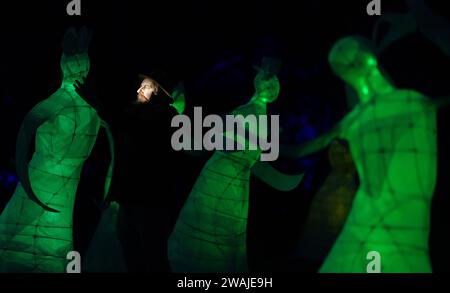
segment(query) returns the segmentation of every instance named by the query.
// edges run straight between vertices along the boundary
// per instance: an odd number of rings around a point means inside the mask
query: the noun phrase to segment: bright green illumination
[[[169,259],[173,272],[240,272],[247,271],[246,242],[250,172],[254,172],[256,176],[278,189],[294,188],[301,181],[301,176],[292,177],[286,176],[259,161],[261,150],[248,150],[231,152],[216,151],[205,165],[190,194],[179,216],[178,220],[169,240]],[[267,111],[266,101],[275,101],[279,91],[279,84],[276,77],[266,80],[262,78],[262,72],[255,77],[256,92],[250,102],[234,110],[232,114],[237,115],[265,115]],[[229,136],[226,132],[225,136],[238,141],[246,138]]]
[[[373,58],[369,57],[367,60],[367,65],[370,66],[376,66],[377,64],[377,62],[375,58]]]
[[[74,80],[81,80],[89,72],[89,60],[87,54],[79,54],[68,57],[63,55],[61,62],[63,77],[62,86],[51,96],[34,107],[26,116],[19,134],[16,152],[18,163],[18,172],[21,182],[0,217],[0,271],[7,272],[65,272],[67,262],[66,257],[68,252],[73,250],[72,229],[73,210],[76,191],[84,161],[89,155],[94,145],[101,122],[95,110],[76,93],[73,86]],[[27,156],[29,148],[34,142],[35,150],[29,163]],[[108,189],[109,179],[105,185]]]
[[[338,136],[347,140],[359,175],[360,185],[355,197],[351,210],[341,233],[321,268],[320,272],[366,272],[370,260],[365,259],[370,251],[380,252],[381,260],[381,272],[431,272],[428,244],[430,205],[436,182],[437,149],[436,140],[436,106],[424,96],[412,90],[398,90],[386,80],[374,62],[371,61],[374,57],[362,39],[354,37],[348,37],[337,42],[329,55],[330,64],[336,74],[355,89],[361,101],[332,132],[302,146],[284,149],[290,157],[300,157],[316,151],[326,146],[334,138]]]

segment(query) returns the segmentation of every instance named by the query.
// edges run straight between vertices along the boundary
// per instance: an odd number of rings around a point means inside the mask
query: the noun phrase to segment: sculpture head
[[[275,101],[278,97],[280,89],[280,85],[278,79],[275,75],[268,77],[266,73],[261,70],[256,76],[254,80],[255,93],[254,98],[256,100],[263,103],[271,103]]]
[[[66,32],[63,38],[62,45],[63,52],[60,63],[63,75],[63,87],[72,87],[76,80],[81,81],[88,76],[90,65],[88,50],[92,36],[92,32],[85,27],[77,30],[71,26]]]
[[[378,68],[378,62],[371,50],[369,42],[360,37],[351,36],[340,39],[336,42],[329,53],[328,60],[335,74],[358,91],[364,95],[369,95],[370,88],[367,86],[372,78],[376,76],[382,76]],[[365,99],[360,94],[360,99]]]
[[[72,86],[76,80],[80,81],[84,80],[87,76],[89,72],[90,66],[89,56],[85,53],[86,54],[77,54],[69,56],[63,54],[61,58],[60,64],[63,76],[63,86],[68,85]]]

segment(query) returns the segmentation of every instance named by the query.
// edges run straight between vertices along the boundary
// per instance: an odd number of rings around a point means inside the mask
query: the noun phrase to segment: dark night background
[[[344,86],[332,73],[327,63],[327,54],[333,43],[340,37],[356,33],[370,38],[376,17],[366,16],[366,6],[369,0],[345,1],[246,1],[135,1],[82,1],[82,16],[66,16],[66,10],[67,1],[33,1],[29,3],[1,4],[0,37],[0,211],[14,191],[17,180],[14,169],[14,149],[17,132],[25,115],[37,102],[50,96],[60,85],[61,38],[68,27],[86,25],[95,31],[90,48],[91,67],[97,78],[98,86],[103,94],[99,98],[113,107],[134,96],[137,88],[136,73],[158,71],[168,73],[164,82],[169,89],[179,80],[185,80],[188,115],[193,106],[202,106],[207,113],[224,113],[246,102],[253,92],[254,67],[263,56],[280,57],[284,64],[279,75],[281,90],[278,100],[269,107],[269,114],[280,114],[282,131],[281,143],[298,143],[306,141],[331,128],[347,111]],[[252,271],[316,271],[321,262],[307,262],[294,254],[313,197],[329,169],[323,152],[308,159],[296,162],[280,160],[273,164],[279,169],[288,173],[296,173],[310,166],[306,182],[295,190],[287,193],[276,192],[252,177],[250,203],[248,241],[249,263]],[[450,60],[433,44],[418,33],[413,33],[392,46],[380,56],[380,62],[398,87],[416,89],[432,97],[448,96],[448,71]],[[450,260],[444,249],[448,247],[449,199],[448,169],[450,165],[448,136],[450,113],[448,108],[439,112],[439,173],[432,211],[431,254],[435,271],[448,271],[445,265]],[[76,215],[81,235],[80,245],[89,238],[91,226],[99,216],[92,207],[78,199]],[[188,159],[180,165],[189,165],[189,172],[173,172],[178,176],[183,176],[184,185],[180,187],[180,206],[208,157]],[[382,0],[383,12],[404,12],[406,7],[402,0]],[[102,165],[91,162],[101,161],[103,154],[101,141],[86,164],[87,174]],[[450,11],[446,11],[443,1],[428,1],[432,8],[450,19]],[[83,205],[86,210],[80,218]]]

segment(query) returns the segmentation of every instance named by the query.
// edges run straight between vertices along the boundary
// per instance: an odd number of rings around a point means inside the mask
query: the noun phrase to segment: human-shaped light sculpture
[[[172,106],[177,110],[178,114],[183,114],[186,106],[186,100],[185,93],[184,82],[179,82],[173,90],[171,96],[173,100]]]
[[[169,239],[168,253],[172,270],[176,272],[242,272],[248,270],[246,244],[247,223],[249,199],[249,183],[251,172],[272,186],[282,190],[293,188],[300,182],[302,175],[294,176],[285,175],[271,167],[268,163],[259,161],[261,150],[257,149],[246,148],[245,150],[232,152],[216,151],[205,165],[182,209],[174,229]],[[255,93],[249,102],[233,111],[233,115],[267,115],[267,104],[276,100],[279,92],[279,83],[276,76],[268,77],[267,71],[261,70],[254,80]],[[247,137],[231,137],[226,132],[224,136],[248,145]],[[254,137],[259,133],[253,132]]]
[[[106,125],[102,122],[94,109],[76,93],[73,85],[76,80],[82,80],[88,73],[90,65],[87,49],[90,37],[88,31],[83,28],[78,34],[72,29],[66,33],[64,43],[65,48],[60,62],[63,75],[62,85],[55,93],[35,106],[26,116],[19,132],[16,149],[16,164],[20,182],[14,194],[0,217],[0,271],[13,272],[66,272],[67,254],[73,250],[72,227],[74,200],[84,161],[89,155],[94,145],[101,124]],[[35,151],[29,161],[29,149],[34,141]],[[105,187],[108,189],[111,172],[110,168],[107,182]]]
[[[326,256],[334,243],[344,225],[351,207],[357,188],[357,183],[355,179],[356,169],[348,147],[344,141],[334,140],[330,145],[328,152],[328,161],[331,169],[320,188],[314,196],[309,209],[309,215],[303,228],[302,236],[300,239],[297,251],[302,258],[312,260],[323,260]]]
[[[367,257],[369,252],[376,251],[380,255],[381,272],[431,272],[428,244],[430,204],[435,186],[437,169],[436,120],[437,105],[423,95],[413,90],[395,88],[381,73],[376,59],[363,39],[358,37],[346,37],[336,42],[329,55],[329,61],[334,73],[355,89],[360,100],[359,104],[330,132],[317,139],[298,147],[287,147],[281,152],[292,157],[301,157],[325,147],[334,138],[338,136],[347,140],[359,175],[360,183],[350,212],[342,231],[321,268],[320,272],[366,272],[369,261]]]

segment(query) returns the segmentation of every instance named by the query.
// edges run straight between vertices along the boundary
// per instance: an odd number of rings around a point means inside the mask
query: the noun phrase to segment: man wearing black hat
[[[174,184],[173,168],[177,162],[179,154],[172,149],[171,144],[172,129],[170,124],[173,117],[179,113],[172,105],[175,99],[158,82],[153,76],[140,75],[141,82],[137,92],[137,97],[130,105],[112,113],[102,113],[102,107],[97,107],[101,115],[111,123],[116,147],[116,163],[111,186],[112,196],[110,200],[118,202],[120,206],[117,222],[117,230],[126,264],[129,272],[163,272],[170,271],[167,255],[167,240],[171,230],[176,212],[174,208]],[[83,96],[89,95],[86,87],[78,86],[78,92]]]

